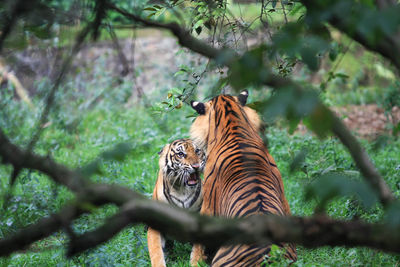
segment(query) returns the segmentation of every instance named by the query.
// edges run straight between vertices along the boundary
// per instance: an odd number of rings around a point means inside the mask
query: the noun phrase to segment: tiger
[[[200,175],[204,168],[206,160],[204,151],[196,146],[190,139],[178,139],[169,144],[165,145],[159,153],[159,166],[158,177],[153,192],[152,199],[194,211],[199,211],[202,203],[202,182]],[[165,240],[159,232],[149,227],[147,233],[148,247],[151,263],[153,267],[166,266],[164,254]]]
[[[191,139],[206,151],[207,160],[204,171],[203,192],[203,201],[200,212],[204,215],[219,216],[229,218],[246,217],[258,214],[274,214],[286,216],[291,214],[289,205],[284,193],[284,187],[280,172],[273,158],[269,153],[260,135],[264,125],[256,111],[246,106],[248,91],[244,90],[237,96],[219,95],[204,103],[191,100],[191,106],[198,114],[191,126],[190,131]],[[270,251],[271,244],[261,245],[228,245],[220,247],[207,259],[204,247],[196,243],[192,251],[190,264],[195,267],[199,261],[204,260],[211,262],[211,266],[259,266],[265,261],[265,257]],[[285,257],[294,262],[298,259],[295,244],[277,244],[285,247],[286,251]]]

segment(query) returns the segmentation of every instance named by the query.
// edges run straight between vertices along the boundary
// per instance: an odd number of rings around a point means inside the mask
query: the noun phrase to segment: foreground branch
[[[324,109],[329,111],[329,113],[332,118],[332,131],[341,141],[349,151],[358,167],[366,180],[378,194],[381,202],[385,205],[392,202],[395,199],[390,189],[378,172],[369,158],[367,154],[357,140],[337,116],[326,107],[323,103],[319,102],[318,105]],[[217,49],[200,40],[195,38],[187,31],[181,28],[176,23],[170,23],[166,24],[144,19],[121,9],[115,6],[109,6],[113,9],[126,17],[131,19],[146,26],[169,30],[177,37],[181,45],[210,59],[217,59],[223,55],[229,60],[221,60],[219,61],[229,67],[231,63],[239,59],[235,52],[231,49]],[[304,88],[290,79],[272,74],[270,70],[268,77],[265,77],[264,84],[277,89],[290,87],[300,92],[304,91]]]
[[[364,246],[391,252],[400,253],[400,229],[395,229],[379,224],[370,224],[358,221],[340,221],[321,216],[308,218],[294,217],[283,217],[271,214],[267,215],[259,215],[242,219],[228,219],[203,216],[147,199],[139,201],[132,201],[123,206],[120,212],[109,219],[107,223],[93,232],[89,232],[75,239],[69,253],[73,255],[107,240],[131,223],[144,223],[179,241],[200,243],[210,248],[216,248],[228,244],[264,244],[286,242],[291,242],[311,248],[327,245],[332,246],[345,246],[349,247]]]
[[[33,243],[39,240],[49,236],[63,228],[63,226],[70,224],[71,221],[81,215],[83,211],[72,205],[68,205],[61,210],[58,214],[55,214],[47,218],[42,219],[38,222],[23,229],[19,231],[11,237],[7,237],[3,239],[0,239],[0,256],[7,256],[14,252],[23,250],[29,247]]]
[[[148,199],[133,199],[127,202],[116,215],[112,216],[103,226],[91,232],[72,238],[67,255],[72,256],[94,247],[110,239],[120,231],[131,224],[144,223],[179,241],[200,243],[210,248],[215,248],[228,244],[267,244],[285,242],[292,242],[311,248],[327,245],[352,247],[363,246],[382,250],[388,252],[400,253],[400,230],[379,224],[370,224],[358,221],[340,221],[321,216],[308,218],[292,217],[283,217],[275,215],[260,215],[242,219],[228,219],[204,216]],[[13,236],[0,240],[0,256],[6,256],[15,251],[25,248],[31,243],[60,229],[84,211],[74,206],[67,206],[61,212],[43,220],[20,231]],[[108,188],[107,194],[115,194],[112,188]]]
[[[128,201],[134,199],[141,199],[145,197],[133,191],[118,185],[110,185],[98,183],[93,183],[89,180],[78,170],[72,170],[63,165],[56,162],[51,157],[45,157],[24,151],[15,145],[11,143],[0,128],[0,160],[5,164],[10,164],[14,166],[21,166],[21,168],[25,168],[40,171],[56,182],[65,186],[70,190],[76,193],[83,198],[96,204],[111,203],[121,206]],[[100,200],[97,196],[101,196]]]

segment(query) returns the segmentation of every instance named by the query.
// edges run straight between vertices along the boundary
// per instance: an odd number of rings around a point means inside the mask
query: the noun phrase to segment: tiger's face
[[[171,186],[175,188],[190,187],[194,187],[201,184],[200,173],[203,171],[205,163],[205,154],[203,150],[195,145],[190,139],[179,139],[165,146],[160,153],[159,166],[163,173],[164,179],[168,179]]]

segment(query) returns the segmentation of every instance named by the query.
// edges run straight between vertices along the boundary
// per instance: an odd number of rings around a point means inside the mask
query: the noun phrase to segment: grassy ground
[[[140,104],[125,106],[124,90],[117,86],[109,95],[90,109],[86,108],[85,100],[79,99],[69,102],[71,95],[60,94],[57,99],[60,104],[56,107],[57,113],[52,114],[51,123],[44,131],[36,149],[36,153],[49,154],[59,162],[74,168],[83,166],[98,156],[102,152],[110,149],[118,143],[127,141],[137,147],[124,162],[107,161],[102,165],[103,175],[93,176],[92,180],[123,185],[138,191],[150,197],[156,178],[158,157],[157,152],[164,144],[181,137],[187,137],[191,119],[186,117],[194,113],[186,106],[178,110],[161,115],[154,115]],[[294,215],[311,215],[317,201],[305,202],[304,197],[304,188],[320,174],[332,170],[349,172],[357,177],[358,173],[348,154],[336,139],[319,140],[310,135],[289,135],[285,129],[271,127],[267,131],[270,152],[275,158],[283,176],[287,197]],[[150,266],[144,225],[127,228],[109,242],[72,259],[64,258],[65,247],[68,243],[68,237],[61,232],[34,244],[25,251],[0,260],[1,265],[19,266]],[[44,176],[36,172],[24,171],[19,177],[13,191],[13,197],[1,214],[0,225],[0,237],[10,235],[18,229],[58,210],[74,196],[66,189],[56,185]],[[293,266],[397,266],[400,262],[400,257],[360,248],[330,248],[308,249],[298,246],[299,261]],[[26,145],[37,121],[37,112],[32,112],[21,103],[11,100],[11,96],[3,93],[1,103],[8,103],[1,108],[0,125],[15,142],[21,145]],[[378,150],[373,150],[373,145],[363,142],[379,170],[395,192],[399,193],[398,180],[400,173],[397,167],[400,160],[400,141],[391,138]],[[328,207],[328,214],[337,218],[350,219],[357,215],[372,222],[382,217],[379,207],[368,210],[362,209],[353,198],[343,198],[333,201]],[[116,211],[116,207],[106,206],[74,222],[73,229],[77,234],[93,229],[102,223],[105,218]],[[168,254],[168,266],[188,266],[191,245],[175,243],[175,248]],[[305,162],[301,171],[290,173],[289,164],[300,150],[307,151]],[[11,168],[0,166],[1,194],[7,191]],[[159,102],[166,92],[161,92],[153,98]],[[39,109],[41,102],[37,98],[36,102]],[[6,205],[1,197],[1,204]]]

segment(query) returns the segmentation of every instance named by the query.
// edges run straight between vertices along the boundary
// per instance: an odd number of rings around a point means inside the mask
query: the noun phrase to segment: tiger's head
[[[262,128],[262,121],[256,111],[249,107],[245,106],[248,98],[248,91],[244,89],[238,96],[220,95],[215,97],[209,101],[204,103],[196,101],[191,101],[191,106],[199,115],[194,121],[190,129],[190,134],[193,141],[200,147],[206,150],[210,132],[210,126],[211,122],[216,123],[212,127],[217,127],[220,121],[225,119],[227,110],[231,110],[228,112],[235,112],[235,114],[243,114],[243,115],[250,126],[254,128],[256,132],[260,132]]]
[[[205,154],[203,150],[195,145],[190,139],[180,139],[174,141],[170,144],[165,145],[160,152],[159,166],[163,173],[164,179],[168,179],[169,184],[176,188],[189,187],[193,187],[197,185],[201,185],[200,173],[203,171],[205,163]]]

